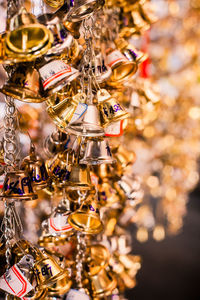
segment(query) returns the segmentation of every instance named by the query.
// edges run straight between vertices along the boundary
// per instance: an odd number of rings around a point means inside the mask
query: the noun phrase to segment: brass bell
[[[23,6],[19,12],[12,17],[9,22],[9,31],[6,36],[6,43],[11,51],[17,54],[30,55],[35,52],[39,52],[43,50],[48,43],[51,38],[52,40],[52,35],[50,31],[46,27],[39,23],[37,21],[36,17],[32,14],[27,12],[27,11]],[[46,51],[50,48],[48,47]]]
[[[49,173],[53,181],[59,186],[64,186],[67,181],[68,183],[71,172],[72,166],[71,167],[72,161],[72,153],[68,150],[65,151],[57,154],[53,160],[52,160],[48,170],[49,170]]]
[[[65,145],[67,144],[68,138],[67,134],[58,130],[54,132],[45,139],[44,146],[44,151],[46,155],[50,158],[50,157],[54,157],[57,154],[65,149]]]
[[[57,126],[61,128],[63,131],[64,129],[66,130],[67,125],[71,122],[73,122],[73,117],[77,116],[76,110],[80,99],[85,99],[86,95],[82,93],[80,93],[76,95],[69,99],[66,99],[56,105],[52,107],[51,106],[47,108],[47,111],[49,115],[53,120]],[[84,109],[85,111],[85,106]]]
[[[126,150],[126,148],[121,145],[119,145],[119,146],[112,149],[113,156],[114,156],[117,162],[116,166],[118,171],[120,171],[122,173],[127,166],[134,163],[136,160],[136,156],[135,152]]]
[[[88,200],[83,202],[78,210],[74,212],[68,217],[68,221],[71,226],[76,230],[80,231],[86,234],[97,234],[102,231],[103,227],[103,225],[100,219],[100,214],[97,201],[94,197],[90,197],[92,198]]]
[[[88,164],[92,165],[103,164],[111,164],[115,162],[116,161],[112,158],[112,154],[107,140],[103,138],[91,138],[87,140],[86,148],[85,150],[84,157],[80,160],[80,164]]]
[[[69,277],[69,275],[67,271],[65,277],[57,281],[52,285],[48,287],[48,296],[52,296],[64,295],[70,288],[72,284],[72,280]],[[53,257],[60,266],[60,267],[65,268],[66,266],[66,262],[64,257],[62,254],[58,254],[55,252],[51,252],[53,251],[46,250],[47,253]]]
[[[107,82],[108,85],[112,86],[116,86],[122,83],[123,83],[132,77],[136,72],[138,67],[137,66],[136,62],[130,61],[118,50],[114,49],[109,49],[106,59],[107,65],[111,67],[112,71],[112,75],[111,76]]]
[[[102,89],[97,92],[97,98],[99,103],[98,106],[100,112],[101,124],[104,126],[106,126],[110,124],[110,123],[117,122],[124,119],[129,117],[129,114],[117,100],[108,93],[105,89]]]
[[[135,61],[137,63],[141,63],[145,61],[148,57],[148,54],[138,50],[132,45],[129,44],[126,40],[122,38],[119,38],[115,40],[115,43],[117,47],[124,55],[130,61]]]
[[[42,86],[39,75],[38,71],[36,70],[32,64],[24,65],[20,64],[17,68],[8,81],[1,89],[1,92],[9,96],[24,102],[28,102],[39,103],[44,101],[45,100],[42,96]]]
[[[67,131],[72,134],[89,137],[93,137],[102,136],[104,135],[104,131],[102,127],[100,125],[100,118],[98,108],[93,104],[89,104],[87,110],[83,116],[83,117],[72,123],[67,127]]]
[[[107,182],[101,182],[103,183],[99,185],[98,193],[100,202],[102,206],[110,207],[111,206],[116,203],[120,203],[121,201],[121,197],[114,187],[112,187],[111,183]]]
[[[67,15],[67,19],[70,21],[75,22],[82,20],[92,15],[93,13],[93,12],[102,7],[105,1],[103,0],[76,0],[72,2],[72,6]]]
[[[46,168],[44,161],[38,156],[36,156],[35,149],[35,148],[32,144],[30,151],[30,155],[24,158],[24,159],[22,163],[21,168],[26,171],[29,175],[33,183],[36,190],[42,189],[46,187],[47,187],[48,174]]]
[[[67,20],[63,22],[63,24],[65,27],[72,35],[75,39],[79,39],[80,35],[80,27],[82,23],[81,21],[77,22],[71,22]]]
[[[35,263],[34,266],[34,270],[39,288],[45,288],[51,286],[58,281],[61,280],[66,277],[67,273],[67,271],[61,268],[54,258],[52,256],[48,255],[46,251],[43,249],[39,250],[37,250]]]
[[[91,285],[92,292],[92,296],[95,297],[101,298],[102,297],[111,295],[113,290],[115,289],[117,285],[117,281],[115,277],[113,272],[110,270],[102,269],[99,273],[89,278]]]
[[[1,200],[2,199],[6,199],[19,200],[19,201],[24,200],[32,200],[37,199],[37,195],[33,191],[32,181],[30,177],[25,171],[18,169],[12,169],[7,172],[7,173],[5,177],[2,191],[0,195]]]
[[[39,72],[42,82],[45,95],[46,96],[51,96],[53,92],[54,93],[55,93],[61,89],[70,82],[77,78],[80,74],[79,71],[71,66],[67,65],[64,61],[56,59],[51,60],[42,62],[44,63],[39,68]]]
[[[84,165],[75,164],[73,165],[72,165],[70,174],[69,175],[68,181],[66,181],[66,185],[67,190],[91,190],[93,186],[92,186],[90,174],[89,169],[88,167]]]
[[[104,245],[98,244],[95,244],[87,246],[86,251],[86,267],[87,265],[86,272],[91,276],[93,276],[99,273],[101,269],[105,268],[107,267],[109,262],[110,254],[108,250]]]

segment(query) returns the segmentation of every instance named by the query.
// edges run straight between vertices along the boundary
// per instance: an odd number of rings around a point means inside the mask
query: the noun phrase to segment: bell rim
[[[53,296],[56,294],[57,295],[63,295],[68,292],[72,285],[72,281],[69,277],[70,276],[66,276],[66,280],[68,278],[68,280],[65,285],[64,287],[58,288],[60,289],[56,291],[56,289],[53,290],[53,287],[51,291],[51,285],[48,289],[48,295]],[[59,279],[57,283],[59,283],[60,280]],[[62,280],[65,279],[64,277]]]
[[[82,6],[86,7],[85,10],[85,14],[80,12],[84,9],[81,9],[81,7],[72,7],[68,13],[67,16],[67,21],[76,22],[80,21],[92,15],[94,11],[95,11],[99,8],[97,3],[98,2],[94,0],[90,0],[87,4],[86,0],[85,2]],[[90,10],[87,14],[87,10],[90,9],[91,11]],[[92,3],[92,8],[91,6]]]
[[[79,183],[75,184],[71,184],[69,187],[69,181],[68,182],[67,181],[68,185],[65,186],[66,185],[61,185],[63,186],[68,190],[70,190],[74,191],[82,189],[83,190],[92,190],[90,189],[94,186],[92,184],[88,185],[90,184],[83,184]]]
[[[17,54],[12,51],[5,45],[5,54],[9,60],[5,61],[3,61],[3,63],[8,64],[13,64],[23,62],[30,62],[43,55],[47,52],[50,47],[51,49],[51,45],[53,42],[53,37],[51,34],[49,40],[47,43],[41,50],[31,54]]]
[[[85,234],[96,234],[100,233],[103,229],[103,225],[99,218],[96,216],[91,216],[94,218],[99,221],[100,221],[99,224],[100,222],[99,226],[92,230],[92,229],[86,231],[86,228],[80,227],[74,223],[73,224],[73,220],[72,218],[75,213],[77,214],[78,213],[76,212],[72,213],[68,218],[68,222],[75,230],[83,232]],[[82,215],[86,213],[84,212],[79,211],[78,214]]]
[[[123,84],[124,82],[124,81],[128,80],[137,72],[138,68],[137,64],[135,62],[127,60],[126,62],[123,62],[124,67],[125,66],[129,65],[132,66],[132,69],[125,75],[120,79],[115,79],[115,77],[113,73],[110,78],[107,82],[108,85],[114,86],[118,84]],[[112,69],[113,70],[114,70],[121,66],[123,64],[119,63],[115,65]]]
[[[90,158],[92,159],[87,158],[89,159],[82,159],[80,160],[80,164],[89,165],[93,165],[108,164],[112,164],[116,162],[116,159],[113,158],[109,160],[110,159],[104,159],[100,157],[95,159]]]
[[[103,127],[102,129],[101,126],[96,127],[99,132],[91,132],[87,131],[87,128],[85,132],[84,131],[84,127],[83,129],[84,124],[83,126],[80,125],[79,127],[79,123],[77,124],[76,125],[74,121],[74,125],[73,127],[73,123],[69,126],[66,128],[66,131],[72,134],[74,134],[78,136],[91,137],[104,136],[105,134],[104,129],[103,131]],[[85,124],[88,128],[92,125],[89,123],[85,123]],[[80,129],[79,131],[76,129]],[[81,121],[80,124],[82,124]]]
[[[0,89],[0,92],[2,92],[2,93],[12,97],[22,102],[31,103],[41,103],[45,101],[45,97],[44,99],[39,93],[37,96],[33,96],[35,95],[33,91],[32,93],[31,90],[25,88],[21,88],[16,85],[6,84]],[[27,92],[26,96],[23,95]],[[12,90],[12,88],[15,88],[15,90]],[[27,93],[31,92],[30,93],[30,94]]]
[[[17,29],[7,32],[5,39],[5,42],[11,50],[12,52],[16,53],[20,53],[25,55],[34,52],[38,51],[43,48],[46,43],[47,43],[49,39],[51,34],[52,34],[50,30],[45,26],[39,23],[34,24],[21,26]],[[11,35],[15,33],[20,30],[26,29],[30,29],[31,28],[37,28],[42,29],[45,34],[45,35],[42,42],[38,46],[31,49],[27,51],[24,51],[12,45],[14,44],[10,41]]]
[[[9,199],[11,199],[17,201],[30,201],[38,199],[38,195],[34,193],[33,194],[29,196],[17,195],[0,195],[0,200]]]

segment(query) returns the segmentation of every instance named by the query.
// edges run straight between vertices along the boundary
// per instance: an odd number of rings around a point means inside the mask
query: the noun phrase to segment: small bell
[[[102,136],[104,135],[104,131],[102,127],[100,125],[100,118],[98,108],[93,104],[89,104],[87,110],[83,116],[83,117],[72,123],[67,127],[67,131],[72,134],[89,137],[93,137]]]
[[[77,78],[79,75],[79,71],[76,69],[68,65],[64,62],[62,60],[58,60],[54,59],[50,61],[43,64],[44,65],[39,68],[39,73],[42,81],[43,87],[45,94],[45,96],[51,96],[53,92],[54,93],[55,93],[61,89],[70,82]]]
[[[116,203],[120,203],[121,201],[121,197],[117,191],[112,187],[111,183],[107,182],[103,182],[103,183],[99,185],[98,193],[99,195],[99,199],[102,206],[110,207],[114,204]]]
[[[110,270],[102,269],[99,273],[89,278],[91,285],[92,293],[92,297],[96,297],[100,298],[102,297],[111,295],[113,290],[115,289],[117,285],[117,281],[114,275]]]
[[[104,126],[106,126],[110,124],[110,123],[117,122],[124,119],[129,117],[129,114],[117,100],[108,93],[105,89],[101,89],[101,90],[97,92],[97,98],[99,103],[98,106],[100,112],[101,124]]]
[[[2,199],[6,199],[19,200],[19,201],[24,200],[32,200],[37,199],[37,195],[33,191],[32,181],[30,177],[25,171],[18,169],[10,169],[12,170],[8,171],[5,177],[2,191],[0,195],[1,200]]]
[[[48,255],[46,251],[43,249],[39,250],[37,250],[36,258],[34,266],[34,270],[39,288],[45,288],[50,286],[54,284],[58,281],[61,280],[66,277],[67,273],[67,271],[61,268],[54,258],[52,256]]]
[[[68,150],[65,151],[57,154],[53,160],[52,160],[48,170],[49,170],[49,173],[53,181],[59,186],[64,186],[67,180],[68,183],[71,172],[72,166],[72,153]]]
[[[127,166],[134,163],[136,160],[136,156],[135,152],[126,150],[126,148],[121,145],[119,145],[119,146],[113,149],[112,150],[113,155],[115,158],[117,162],[116,166],[117,166],[118,171],[120,171],[122,173]]]
[[[80,160],[80,164],[88,164],[92,165],[103,164],[111,164],[115,162],[116,161],[112,158],[112,154],[107,140],[103,138],[91,138],[87,140],[86,148],[85,150],[84,157]]]
[[[42,96],[42,86],[38,72],[31,63],[28,65],[19,65],[6,84],[1,88],[1,92],[9,96],[24,102],[28,102],[39,103],[44,101],[45,100]]]
[[[38,156],[36,156],[35,149],[35,148],[32,144],[30,151],[30,155],[24,158],[24,159],[22,163],[21,168],[27,172],[32,180],[33,183],[36,190],[42,189],[46,187],[47,187],[48,174],[46,168],[44,161]]]
[[[89,275],[92,276],[93,276],[99,273],[101,269],[105,268],[107,267],[109,262],[110,254],[108,250],[104,245],[99,244],[95,244],[93,245],[89,245],[86,249],[86,263],[87,267],[86,269]],[[89,268],[89,273],[88,271]]]
[[[6,37],[6,43],[11,51],[17,54],[30,55],[35,53],[33,52],[43,52],[44,48],[48,44],[49,40],[53,38],[51,32],[43,25],[37,22],[36,17],[32,14],[27,12],[27,11],[23,6],[19,12],[10,19],[9,24],[9,31]],[[49,46],[45,52],[50,48],[50,44]]]
[[[137,70],[137,66],[136,62],[130,61],[118,50],[114,49],[114,50],[110,48],[106,58],[107,65],[111,67],[112,71],[112,75],[111,76],[107,82],[108,85],[112,86],[116,86],[122,83],[123,83],[129,79],[135,74]]]
[[[51,106],[47,108],[47,111],[49,115],[53,120],[57,126],[61,128],[62,130],[66,129],[67,126],[71,121],[72,123],[74,115],[76,115],[76,110],[80,100],[83,101],[81,100],[85,99],[86,95],[82,93],[80,93],[70,98],[64,100],[56,105],[52,107]]]
[[[88,200],[83,202],[78,210],[74,212],[68,217],[68,221],[71,226],[76,230],[80,231],[86,234],[97,234],[102,231],[103,227],[103,225],[100,219],[100,214],[98,206],[97,201],[94,197],[90,197],[92,198]]]
[[[129,61],[135,61],[137,63],[141,63],[145,61],[148,57],[148,54],[140,51],[136,49],[133,45],[128,44],[128,43],[125,39],[121,38],[119,38],[115,40],[115,43],[117,47]]]
[[[67,20],[63,22],[63,24],[65,27],[72,35],[75,39],[79,39],[80,35],[80,28],[82,23],[81,21],[77,22],[71,22]]]
[[[52,134],[47,137],[44,143],[44,149],[45,153],[49,158],[54,156],[65,149],[65,145],[66,145],[68,141],[68,137],[67,134],[58,130],[58,131],[53,132]]]
[[[90,174],[89,169],[88,167],[84,165],[83,165],[76,164],[72,165],[71,171],[69,175],[68,182],[67,180],[65,187],[66,185],[67,190],[91,190],[93,186],[92,186]]]
[[[74,22],[76,22],[84,19],[92,15],[96,10],[101,8],[104,4],[105,1],[103,0],[75,0],[72,5],[72,6],[67,15],[67,20]]]

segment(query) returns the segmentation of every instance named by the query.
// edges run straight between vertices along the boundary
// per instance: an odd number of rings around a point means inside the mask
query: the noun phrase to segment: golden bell
[[[7,83],[1,88],[1,92],[9,96],[24,102],[30,102],[39,103],[44,101],[45,100],[42,96],[42,87],[38,72],[31,63],[28,65],[22,65],[18,66],[14,73],[12,75]]]
[[[66,99],[56,105],[52,107],[48,107],[47,110],[47,111],[49,115],[53,120],[57,126],[61,128],[62,130],[66,129],[67,125],[71,122],[73,117],[76,112],[77,107],[79,103],[79,100],[84,98],[85,100],[86,95],[82,93],[83,94],[78,94],[69,99]]]
[[[67,144],[68,138],[67,134],[58,130],[54,132],[45,139],[44,146],[44,151],[46,155],[50,158],[51,157],[53,157],[60,152],[65,150],[65,145]]]
[[[65,185],[66,180],[68,183],[71,172],[72,167],[71,166],[72,161],[71,154],[69,150],[66,150],[66,151],[59,153],[58,153],[52,161],[49,167],[49,173],[53,181],[55,181],[57,185],[61,186]]]
[[[129,114],[117,100],[118,99],[113,98],[105,89],[101,89],[101,90],[97,92],[97,98],[99,103],[98,106],[100,113],[101,124],[104,126],[106,126],[110,124],[110,123],[117,122],[124,119],[129,117]]]
[[[35,150],[34,146],[32,146],[30,151],[30,155],[24,158],[23,162],[22,163],[22,169],[26,171],[29,175],[32,180],[33,183],[36,190],[42,189],[46,187],[47,187],[48,174],[46,168],[44,161],[38,156],[36,156]]]
[[[71,22],[67,20],[63,22],[63,24],[65,27],[72,35],[75,39],[79,39],[80,35],[80,27],[82,23],[81,21],[77,22]]]
[[[75,0],[73,3],[71,8],[67,15],[67,19],[70,21],[76,22],[84,19],[92,15],[94,11],[95,11],[101,7],[103,6],[104,2],[103,0]]]
[[[135,152],[131,151],[127,151],[126,148],[121,145],[119,145],[119,146],[113,149],[112,150],[113,155],[115,158],[117,162],[116,166],[118,170],[119,171],[123,172],[126,167],[131,164],[135,164],[134,163],[136,160],[136,156]]]
[[[93,276],[99,273],[101,269],[102,269],[107,267],[109,262],[110,254],[108,250],[104,245],[98,244],[93,244],[95,245],[91,245],[87,246],[86,251],[86,257],[87,273],[91,276]]]
[[[0,197],[1,199],[5,199],[20,200],[18,201],[25,200],[33,200],[39,198],[36,196],[38,195],[33,192],[32,181],[28,174],[25,171],[17,169],[8,171],[5,177],[4,182],[3,188]]]
[[[36,17],[32,14],[27,12],[25,8],[22,7],[19,12],[10,19],[9,24],[9,31],[6,37],[6,43],[11,51],[18,54],[29,54],[40,51],[45,47],[49,40],[52,36],[51,32],[44,26],[38,23]]]
[[[45,288],[50,286],[54,284],[58,281],[63,279],[64,278],[68,275],[67,271],[62,269],[53,257],[47,254],[47,253],[43,248],[42,250],[38,250],[36,256],[36,261],[34,265],[34,270],[39,288]]]
[[[121,38],[119,38],[115,40],[115,43],[117,47],[121,52],[122,50],[123,55],[125,55],[129,61],[134,61],[138,63],[142,63],[143,62],[148,58],[148,54],[138,50],[132,45],[128,43],[125,39]]]
[[[68,217],[68,221],[71,226],[76,230],[80,231],[86,234],[97,234],[102,231],[103,227],[103,225],[100,219],[100,215],[97,200],[93,197],[87,201],[83,202],[78,210],[74,212]]]
[[[70,174],[69,175],[68,181],[66,181],[66,185],[65,185],[68,190],[91,190],[93,186],[92,186],[90,174],[88,166],[75,164],[73,165],[72,165]]]
[[[115,162],[116,161],[112,158],[112,154],[107,140],[103,138],[91,138],[87,140],[86,148],[85,150],[84,157],[80,160],[80,164],[87,164],[91,165],[104,164],[111,164]]]
[[[71,66],[67,65],[64,61],[56,59],[55,59],[48,61],[44,61],[38,70],[41,78],[45,95],[46,96],[50,96],[54,93],[55,93],[61,89],[80,75],[79,71]]]
[[[106,62],[107,60],[107,65],[111,67],[112,69],[112,74],[108,81],[107,82],[108,85],[112,86],[116,86],[123,83],[131,78],[136,72],[138,68],[136,62],[130,61],[118,50],[114,50],[112,49],[107,53]]]
[[[112,271],[104,269],[102,269],[99,273],[89,278],[90,280],[92,292],[92,296],[95,297],[101,298],[102,297],[111,295],[113,290],[115,289],[117,285],[117,281]]]
[[[87,110],[84,114],[82,118],[80,118],[76,121],[72,123],[67,127],[67,131],[72,134],[89,137],[93,137],[102,136],[104,135],[104,131],[102,127],[100,125],[100,118],[98,108],[93,104],[89,104]]]
[[[52,285],[52,286],[48,288],[48,295],[53,297],[54,296],[59,295],[63,295],[68,292],[68,291],[70,288],[72,284],[72,281],[69,280],[68,274],[67,273],[66,277],[60,280],[59,280]]]
[[[119,194],[112,186],[109,182],[103,182],[103,183],[99,185],[98,194],[99,192],[99,199],[102,206],[110,207],[111,206],[115,203],[120,203],[121,201],[121,196]]]

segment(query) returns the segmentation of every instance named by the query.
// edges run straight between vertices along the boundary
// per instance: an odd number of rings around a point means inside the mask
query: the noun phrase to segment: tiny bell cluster
[[[132,253],[132,237],[127,228],[130,223],[135,223],[137,227],[137,239],[143,242],[148,236],[148,230],[153,228],[153,236],[157,241],[164,238],[165,230],[158,213],[158,223],[154,224],[149,198],[161,196],[157,177],[151,174],[161,172],[166,156],[162,146],[163,137],[160,123],[156,123],[160,113],[166,110],[166,102],[160,103],[160,94],[156,83],[148,78],[149,67],[148,52],[149,29],[156,20],[153,3],[147,0],[120,1],[110,0],[67,0],[21,1],[7,0],[7,10],[6,31],[0,35],[0,61],[3,65],[8,77],[0,90],[5,97],[6,111],[4,122],[4,134],[0,147],[1,167],[0,171],[3,182],[0,197],[5,207],[1,230],[0,255],[1,259],[0,288],[6,295],[7,299],[62,299],[71,300],[108,299],[125,300],[124,291],[136,286],[136,275],[141,266],[141,257]],[[184,206],[177,202],[168,202],[169,198],[177,194],[168,186],[172,184],[169,177],[170,169],[165,168],[162,176],[163,184],[162,197],[167,189],[165,202],[159,200],[158,211],[164,209],[169,222],[173,223],[174,218],[181,219]],[[149,163],[140,167],[135,151],[138,157],[143,156]],[[165,112],[163,119],[168,126],[171,120]],[[152,149],[157,144],[157,159],[153,160],[156,156]],[[185,188],[180,198],[190,189]],[[172,138],[164,141],[169,145]],[[155,143],[158,136],[161,143]]]

